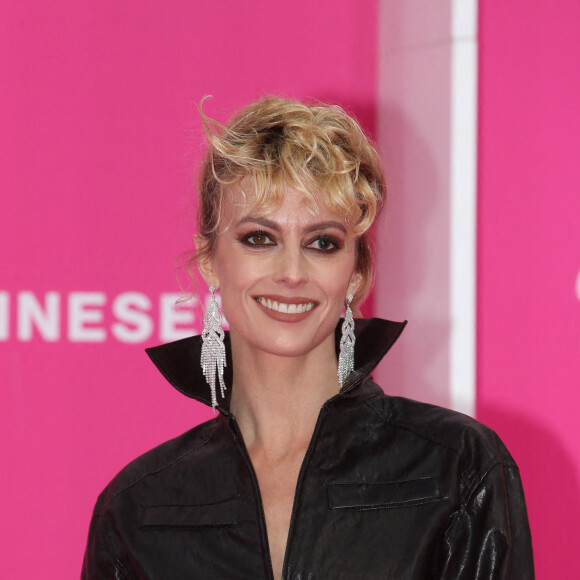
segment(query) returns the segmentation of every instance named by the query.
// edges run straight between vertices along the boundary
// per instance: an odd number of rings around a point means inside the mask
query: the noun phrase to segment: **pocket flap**
[[[172,505],[150,506],[144,507],[144,511],[141,524],[142,527],[155,526],[194,527],[210,527],[234,525],[238,523],[239,509],[239,499],[235,498],[212,504],[190,505]]]
[[[427,477],[418,479],[393,482],[363,483],[327,483],[327,492],[330,510],[345,509],[352,509],[365,510],[416,505],[441,500],[437,478]]]

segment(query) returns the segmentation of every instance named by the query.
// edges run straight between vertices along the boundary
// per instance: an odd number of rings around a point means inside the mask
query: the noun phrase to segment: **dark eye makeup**
[[[327,234],[323,234],[317,236],[313,239],[307,244],[307,248],[315,251],[321,253],[333,253],[342,248],[342,243],[335,237]]]
[[[336,237],[328,234],[316,234],[304,244],[305,249],[321,254],[328,254],[333,253],[339,250],[343,247],[342,241]],[[249,232],[239,236],[239,241],[246,246],[257,249],[275,246],[278,244],[271,233],[260,230]]]
[[[253,231],[241,236],[240,241],[246,245],[253,247],[258,247],[271,246],[275,245],[275,241],[272,239],[271,235],[266,232],[262,231]]]

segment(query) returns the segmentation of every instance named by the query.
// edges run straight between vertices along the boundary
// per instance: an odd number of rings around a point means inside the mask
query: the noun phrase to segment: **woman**
[[[338,108],[271,98],[249,105],[224,128],[203,116],[210,148],[202,168],[196,262],[212,294],[202,335],[147,350],[151,358],[174,388],[219,410],[218,416],[135,460],[118,475],[100,496],[92,519],[82,578],[355,579],[448,579],[533,578],[531,540],[518,468],[494,432],[462,414],[401,398],[385,396],[369,374],[402,332],[404,324],[374,319],[353,321],[352,313],[369,289],[372,268],[368,232],[383,202],[385,186],[378,156],[355,121]],[[218,289],[231,332],[223,334],[214,294]]]

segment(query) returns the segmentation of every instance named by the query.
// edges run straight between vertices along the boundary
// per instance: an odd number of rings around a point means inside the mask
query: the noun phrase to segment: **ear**
[[[355,297],[362,284],[363,279],[362,275],[359,271],[355,270],[352,275],[349,284],[347,294],[350,293]]]
[[[351,277],[347,293],[351,293],[354,298],[361,287],[363,281],[363,277],[360,272],[355,270],[355,271]],[[351,306],[354,316],[358,318],[363,317],[359,307],[359,302],[358,302],[351,304]]]
[[[216,290],[220,288],[219,279],[215,267],[213,258],[210,253],[209,253],[203,252],[207,244],[207,241],[199,234],[194,235],[194,241],[198,255],[201,251],[202,253],[197,260],[197,267],[207,285],[213,285],[216,289]]]

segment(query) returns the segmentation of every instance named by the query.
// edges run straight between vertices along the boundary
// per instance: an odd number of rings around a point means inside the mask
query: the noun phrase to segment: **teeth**
[[[275,300],[272,301],[271,299],[262,297],[258,297],[256,300],[263,306],[269,309],[280,312],[285,313],[293,314],[306,312],[310,310],[315,306],[313,302],[301,304],[289,304],[281,302],[279,303]]]

